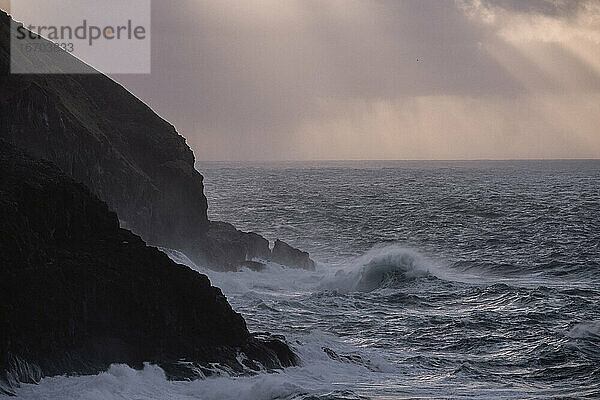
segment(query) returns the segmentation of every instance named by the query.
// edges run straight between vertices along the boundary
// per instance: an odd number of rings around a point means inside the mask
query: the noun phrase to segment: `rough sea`
[[[243,315],[251,331],[266,331],[286,336],[303,363],[276,374],[263,373],[249,377],[220,376],[191,382],[167,382],[161,369],[148,364],[141,372],[119,364],[96,376],[46,378],[38,385],[23,385],[18,396],[24,399],[319,399],[453,399],[457,398],[536,399],[600,398],[600,161],[580,161],[360,162],[246,163],[198,163],[197,168],[204,176],[210,219],[230,222],[244,230],[255,231],[272,240],[278,238],[307,251],[318,264],[315,272],[285,269],[271,263],[263,273],[250,271],[219,273],[192,264],[183,254],[170,250],[171,257],[209,275],[214,285],[222,287],[233,307]]]

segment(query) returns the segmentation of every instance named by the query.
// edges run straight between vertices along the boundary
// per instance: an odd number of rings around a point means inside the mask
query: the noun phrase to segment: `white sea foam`
[[[123,365],[112,365],[108,371],[92,376],[44,378],[39,385],[24,385],[17,391],[19,399],[70,400],[152,400],[157,399],[183,400],[196,399],[209,400],[234,399],[239,400],[331,398],[354,399],[359,395],[373,396],[375,391],[387,399],[386,393],[412,393],[423,384],[418,372],[397,363],[398,354],[390,358],[379,349],[353,341],[352,337],[344,338],[323,332],[316,328],[303,330],[307,324],[301,315],[296,317],[284,308],[286,303],[292,303],[331,293],[369,292],[390,287],[399,288],[417,279],[452,279],[451,272],[414,250],[395,245],[376,246],[363,255],[344,264],[328,265],[319,262],[315,271],[288,269],[270,262],[261,272],[244,269],[238,272],[217,272],[196,265],[184,254],[175,250],[163,249],[173,260],[209,276],[213,285],[220,287],[236,309],[243,310],[250,326],[254,323],[254,330],[271,328],[276,333],[285,328],[285,336],[302,362],[300,366],[288,368],[277,373],[261,373],[255,376],[233,377],[221,376],[188,382],[175,382],[167,380],[163,371],[157,366],[146,364],[143,370],[137,371]],[[570,332],[573,338],[599,331],[596,324],[576,326]],[[510,398],[521,398],[520,394],[502,392],[498,395],[486,391],[483,396]],[[439,387],[421,388],[431,395],[445,393],[443,381]],[[279,312],[286,313],[284,327],[276,320]],[[255,306],[264,308],[255,313]]]
[[[226,295],[241,295],[246,294],[255,290],[292,295],[298,291],[310,290],[318,286],[324,276],[323,265],[318,264],[315,272],[296,269],[285,268],[278,264],[269,262],[266,263],[266,268],[259,272],[244,268],[237,272],[221,272],[212,270],[195,264],[184,254],[176,250],[161,248],[167,255],[176,262],[186,265],[199,272],[208,275],[213,285],[221,288]]]
[[[359,388],[364,385],[375,385],[388,375],[391,380],[398,376],[397,367],[377,351],[358,347],[341,339],[314,329],[310,333],[286,335],[301,360],[301,366],[288,368],[278,373],[262,373],[256,376],[234,377],[222,376],[187,382],[175,382],[166,380],[163,370],[157,366],[146,364],[143,370],[137,371],[125,365],[112,365],[108,371],[92,376],[44,378],[39,385],[23,385],[18,391],[18,398],[35,400],[74,399],[82,400],[143,399],[170,399],[174,400],[193,399],[213,400],[222,399],[254,400],[269,399],[291,399],[323,395],[352,387]],[[245,269],[238,272],[217,272],[197,266],[184,254],[175,250],[162,249],[175,261],[186,265],[202,273],[208,274],[213,284],[221,288],[228,297],[238,302],[261,302],[273,296],[284,297],[321,290],[323,280],[336,280],[336,270],[320,264],[315,272],[284,268],[277,264],[269,263],[264,271],[258,272]],[[356,260],[359,264],[367,260],[370,256],[360,261]]]
[[[302,361],[302,366],[289,368],[277,373],[262,373],[256,376],[234,377],[223,376],[188,382],[176,382],[167,380],[162,369],[154,365],[146,364],[140,372],[125,365],[112,365],[108,371],[91,376],[45,378],[37,385],[24,384],[18,391],[18,399],[38,400],[126,400],[164,400],[187,400],[192,399],[213,400],[234,399],[239,400],[294,399],[309,395],[318,396],[348,387],[364,384],[373,384],[381,379],[377,376],[388,374],[393,377],[395,369],[391,363],[368,351],[360,352],[364,362],[344,362],[333,360],[323,350],[324,346],[341,355],[355,354],[358,349],[322,332],[316,331],[304,337],[301,345],[296,345],[295,349]]]
[[[451,277],[444,269],[415,250],[395,245],[385,245],[372,248],[363,255],[342,265],[327,265],[317,262],[317,270],[313,272],[295,269],[289,269],[274,263],[267,263],[267,268],[260,272],[244,269],[236,273],[224,272],[216,272],[196,265],[184,254],[178,251],[169,249],[163,249],[174,261],[186,265],[199,272],[209,275],[213,284],[221,288],[225,293],[237,294],[244,293],[257,289],[294,294],[301,290],[334,290],[345,293],[355,291],[371,291],[392,284],[412,279],[430,276],[445,279]]]

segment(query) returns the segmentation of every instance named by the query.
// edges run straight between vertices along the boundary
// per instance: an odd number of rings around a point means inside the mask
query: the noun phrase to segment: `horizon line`
[[[503,158],[459,159],[262,159],[246,159],[242,160],[230,159],[213,159],[195,160],[195,163],[210,162],[250,163],[281,162],[476,162],[487,161],[491,162],[526,161],[600,161],[600,157],[595,158],[581,157],[574,157],[572,158]]]

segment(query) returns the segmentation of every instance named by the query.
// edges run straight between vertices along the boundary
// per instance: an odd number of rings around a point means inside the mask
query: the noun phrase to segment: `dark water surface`
[[[251,301],[248,293],[230,298],[254,328],[272,330],[294,336],[301,332],[324,332],[355,348],[346,349],[368,362],[361,349],[379,355],[387,364],[379,382],[374,366],[361,385],[361,375],[348,385],[347,397],[423,396],[556,397],[600,397],[600,161],[530,161],[474,162],[337,162],[244,164],[202,163],[211,219],[230,221],[240,228],[256,231],[271,239],[280,238],[311,252],[324,272],[313,282],[298,282],[274,280]]]
[[[29,399],[264,399],[537,398],[600,398],[600,161],[511,161],[503,162],[345,162],[248,164],[238,163],[201,163],[196,167],[204,174],[210,219],[228,221],[243,229],[256,231],[273,240],[279,238],[310,252],[318,263],[316,271],[286,270],[271,264],[265,272],[218,273],[193,265],[182,255],[172,251],[170,256],[208,274],[215,285],[221,287],[235,309],[243,314],[251,330],[285,334],[300,357],[303,365],[275,374],[262,374],[252,377],[221,377],[191,382],[167,382],[159,367],[148,366],[140,372],[118,364],[105,373],[92,377],[46,379],[38,386],[25,385],[20,395]]]

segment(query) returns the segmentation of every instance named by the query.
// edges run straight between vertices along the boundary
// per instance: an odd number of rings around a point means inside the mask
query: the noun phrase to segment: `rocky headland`
[[[105,369],[112,363],[125,363],[139,367],[144,362],[153,362],[163,367],[171,378],[194,377],[194,370],[206,375],[211,374],[210,363],[219,363],[238,373],[293,365],[298,361],[285,342],[273,337],[257,338],[249,333],[243,318],[232,310],[221,290],[211,285],[207,277],[172,261],[162,252],[146,245],[140,237],[120,227],[117,215],[83,185],[74,181],[48,162],[34,159],[0,139],[0,275],[0,367],[6,393],[20,382],[34,382],[45,376],[69,373],[96,373]],[[248,358],[242,365],[236,357],[243,352]],[[179,360],[184,360],[194,368],[183,367]]]
[[[100,74],[32,74],[20,75],[10,74],[10,29],[15,29],[15,24],[8,15],[0,10],[0,88],[0,136],[37,158],[52,161],[65,173],[85,185],[117,213],[123,225],[137,234],[150,244],[182,251],[196,264],[219,270],[235,270],[245,261],[257,258],[268,261],[271,256],[268,241],[257,234],[241,232],[229,224],[209,221],[207,214],[207,201],[204,194],[203,177],[194,167],[195,159],[192,151],[173,126],[160,117],[145,104],[107,76]],[[34,52],[28,55],[31,63],[52,63],[52,57],[40,57]],[[306,257],[288,266],[296,268],[313,263],[306,252]]]
[[[179,249],[199,265],[219,270],[233,270],[250,265],[260,270],[266,260],[297,268],[315,269],[308,254],[277,241],[271,250],[268,240],[255,233],[241,232],[228,223],[209,221],[202,175],[194,169],[194,154],[174,128],[116,82],[103,75],[10,75],[10,29],[16,29],[8,14],[0,12],[0,222],[0,393],[11,394],[20,382],[36,382],[43,377],[61,374],[92,374],[106,369],[112,363],[126,363],[139,369],[145,361],[160,365],[170,379],[189,379],[210,375],[215,362],[233,373],[250,373],[295,365],[299,361],[283,338],[250,334],[242,317],[234,312],[219,288],[213,287],[206,276],[176,263],[152,245]],[[47,63],[53,60],[30,54],[31,62]]]

